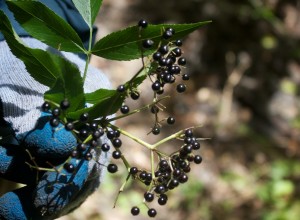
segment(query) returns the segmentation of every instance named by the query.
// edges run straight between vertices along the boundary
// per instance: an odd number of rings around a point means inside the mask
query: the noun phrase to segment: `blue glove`
[[[4,194],[0,199],[0,219],[53,219],[66,214],[78,207],[92,193],[96,190],[102,180],[106,168],[102,165],[108,163],[110,152],[101,152],[100,148],[95,148],[91,151],[92,159],[88,160],[76,158],[72,158],[67,162],[76,168],[74,172],[68,171],[63,165],[68,157],[77,145],[77,139],[60,124],[53,133],[53,128],[49,123],[49,116],[41,111],[41,107],[44,101],[43,95],[49,88],[35,81],[26,70],[24,64],[11,53],[5,41],[1,41],[0,46],[0,159],[0,177],[27,185],[23,188]],[[84,87],[85,92],[92,92],[100,88],[110,89],[110,84],[107,78],[97,69],[89,67]],[[22,38],[29,47],[54,51],[74,63],[83,72],[85,64],[77,55],[65,52],[56,51],[37,40],[30,38]],[[34,163],[42,164],[50,160],[56,171],[39,171],[33,167]],[[98,140],[99,144],[108,141],[105,136]]]

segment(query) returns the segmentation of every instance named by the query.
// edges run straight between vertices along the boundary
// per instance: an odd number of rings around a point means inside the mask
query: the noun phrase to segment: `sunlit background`
[[[164,127],[160,139],[177,130],[194,125],[203,125],[194,132],[200,137],[206,137],[211,139],[201,142],[201,153],[204,162],[200,165],[193,165],[189,181],[169,194],[169,200],[166,206],[160,207],[154,203],[149,205],[158,209],[157,219],[188,220],[254,220],[258,219],[269,220],[298,220],[300,215],[300,163],[299,159],[300,127],[299,102],[300,66],[300,1],[276,0],[234,0],[230,1],[212,0],[159,1],[153,0],[104,0],[97,22],[99,29],[98,38],[129,25],[135,25],[142,17],[152,24],[163,23],[185,23],[212,20],[212,23],[201,28],[184,39],[184,55],[188,60],[187,71],[191,76],[186,93],[178,95],[171,86],[168,91],[174,98],[164,103],[169,107],[161,114],[162,118],[171,115],[176,117],[176,125]],[[120,173],[115,175],[108,174],[100,189],[85,202],[79,209],[60,220],[109,220],[148,219],[145,209],[139,217],[131,217],[130,210],[132,206],[140,204],[142,200],[143,188],[137,184],[127,186],[117,202],[117,206],[113,209],[114,200],[120,187],[126,178],[126,171],[122,168]],[[98,58],[93,58],[92,63],[104,71],[110,77],[114,88],[129,79],[141,66],[141,61],[125,62],[112,62]],[[147,111],[120,121],[116,125],[153,144],[158,137],[147,134],[153,122],[153,115]],[[124,138],[123,152],[133,164],[142,167],[149,167],[149,154],[140,146]],[[138,102],[127,102],[131,109],[146,104],[151,96],[150,83],[140,89],[142,97]],[[178,148],[178,143],[173,141],[170,145],[164,146],[166,151]]]

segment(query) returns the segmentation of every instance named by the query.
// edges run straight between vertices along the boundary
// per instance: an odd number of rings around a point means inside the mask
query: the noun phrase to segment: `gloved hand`
[[[49,124],[48,116],[41,112],[41,107],[44,102],[43,95],[48,88],[34,80],[26,70],[24,64],[12,54],[6,42],[2,41],[0,45],[0,177],[27,185],[22,188],[6,193],[0,199],[0,219],[53,219],[66,214],[78,207],[99,185],[103,178],[105,167],[109,159],[110,152],[101,152],[100,148],[95,148],[91,151],[92,159],[73,158],[67,162],[75,167],[74,172],[70,172],[67,167],[61,167],[72,151],[78,144],[76,138],[60,124],[55,130]],[[85,92],[92,92],[100,88],[110,88],[110,82],[100,71],[90,66],[84,86]],[[65,52],[59,52],[35,39],[29,38],[22,38],[29,47],[50,50],[66,58],[76,65],[83,72],[85,64],[77,55]],[[52,158],[51,162],[55,169],[62,169],[57,171],[39,171],[27,164],[45,163],[48,158]],[[104,135],[98,141],[102,143],[108,141]]]

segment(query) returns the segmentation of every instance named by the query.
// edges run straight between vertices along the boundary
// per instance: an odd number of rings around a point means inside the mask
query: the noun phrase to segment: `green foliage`
[[[80,52],[84,51],[84,47],[82,42],[80,38],[74,29],[64,20],[47,7],[41,3],[37,1],[6,1],[9,8],[14,14],[15,18],[28,33],[35,38],[59,50],[67,51],[72,52]]]
[[[161,36],[164,29],[169,27],[173,28],[176,32],[174,36],[169,40],[182,38],[202,26],[209,23],[210,21],[202,22],[188,24],[182,24],[166,25],[162,24],[158,25],[149,25],[146,29],[142,30],[137,26],[128,27],[126,29],[114,32],[104,37],[98,41],[92,49],[92,53],[96,55],[107,59],[116,60],[131,60],[136,59],[141,57],[142,46],[141,46],[143,41],[147,39],[151,39],[154,43],[151,49],[144,51],[144,55],[148,55],[152,53],[156,50],[160,43],[163,43]]]
[[[101,6],[102,2],[102,0],[84,0],[86,1],[78,0],[73,0],[73,2],[77,9],[80,13],[83,18],[91,29]]]

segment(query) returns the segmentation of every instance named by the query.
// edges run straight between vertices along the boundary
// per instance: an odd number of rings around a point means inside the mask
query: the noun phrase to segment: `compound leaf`
[[[116,60],[131,60],[139,58],[142,56],[142,42],[147,39],[151,39],[154,43],[151,49],[145,50],[143,55],[148,55],[154,52],[157,48],[162,39],[162,34],[165,29],[169,27],[173,28],[175,31],[175,35],[171,38],[169,40],[179,39],[185,36],[194,31],[200,27],[210,22],[211,21],[202,22],[187,24],[175,24],[171,25],[167,24],[151,25],[144,29],[140,29],[138,26],[134,26],[118,31],[112,33],[104,37],[97,42],[93,48],[92,51],[93,54],[107,59]]]
[[[27,1],[15,0],[13,1],[6,1],[9,8],[14,14],[15,18],[28,33],[35,38],[59,50],[67,51],[72,52],[84,52],[84,47],[82,42],[80,38],[74,29],[64,20],[56,14],[50,9],[41,3],[37,1]]]

